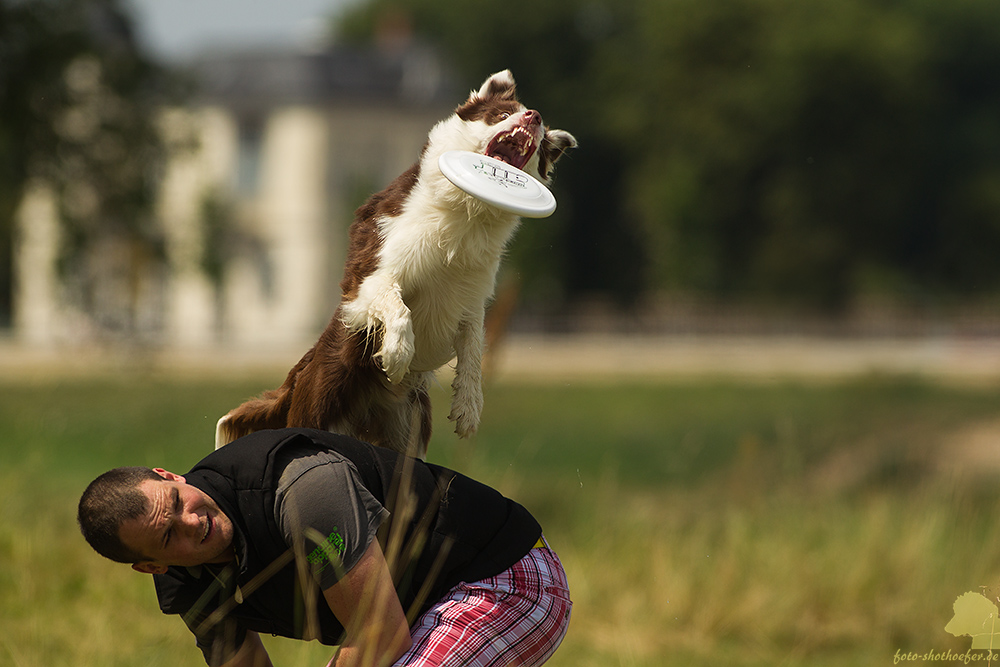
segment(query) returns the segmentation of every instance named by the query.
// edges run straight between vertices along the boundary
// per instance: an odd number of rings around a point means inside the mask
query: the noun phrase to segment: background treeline
[[[1000,4],[993,0],[711,0],[555,0],[523,6],[455,0],[371,0],[338,21],[340,38],[362,42],[411,31],[441,48],[465,80],[475,82],[487,72],[509,67],[515,72],[522,97],[552,124],[572,130],[582,143],[557,173],[560,208],[557,222],[526,225],[522,234],[550,237],[520,245],[539,249],[536,257],[513,257],[531,287],[557,286],[568,297],[602,290],[628,299],[646,291],[671,290],[713,298],[785,301],[839,309],[869,294],[911,301],[942,301],[994,293],[1000,284]]]

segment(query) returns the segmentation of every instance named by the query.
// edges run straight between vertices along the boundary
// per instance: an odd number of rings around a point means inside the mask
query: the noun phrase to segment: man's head
[[[162,573],[170,566],[191,566],[209,563],[227,562],[233,558],[233,524],[212,498],[198,488],[186,483],[185,477],[160,469],[125,467],[109,471],[92,482],[81,497],[78,513],[78,521],[85,538],[98,553],[112,560],[132,564],[133,569],[147,573]]]

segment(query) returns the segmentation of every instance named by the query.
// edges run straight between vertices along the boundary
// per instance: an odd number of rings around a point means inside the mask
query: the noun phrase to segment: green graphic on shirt
[[[336,526],[328,537],[307,556],[308,563],[315,565],[321,565],[332,560],[334,554],[339,558],[343,555],[345,548],[345,543]]]

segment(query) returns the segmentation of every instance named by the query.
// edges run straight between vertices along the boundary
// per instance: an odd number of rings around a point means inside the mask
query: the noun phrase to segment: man
[[[143,468],[117,468],[97,478],[81,496],[78,517],[83,535],[100,554],[153,575],[161,611],[182,616],[210,665],[258,666],[271,664],[258,635],[263,632],[339,646],[329,666],[540,665],[553,653],[567,630],[571,607],[565,575],[557,557],[546,545],[539,525],[526,509],[488,487],[452,471],[335,434],[308,429],[281,429],[248,435],[207,456],[185,475]]]

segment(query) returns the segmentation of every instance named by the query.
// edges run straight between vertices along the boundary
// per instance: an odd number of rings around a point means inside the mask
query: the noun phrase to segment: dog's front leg
[[[462,438],[470,437],[477,431],[483,407],[482,374],[482,362],[484,335],[483,328],[484,314],[481,308],[475,315],[460,322],[456,336],[455,347],[457,356],[455,377],[452,386],[454,391],[449,419],[456,422],[455,432]]]
[[[381,366],[392,383],[397,384],[401,382],[408,371],[415,351],[411,312],[403,300],[401,286],[389,278],[382,279],[370,278],[363,283],[357,298],[342,306],[343,320],[348,329],[353,331],[382,329],[382,346],[373,356],[381,361]]]

